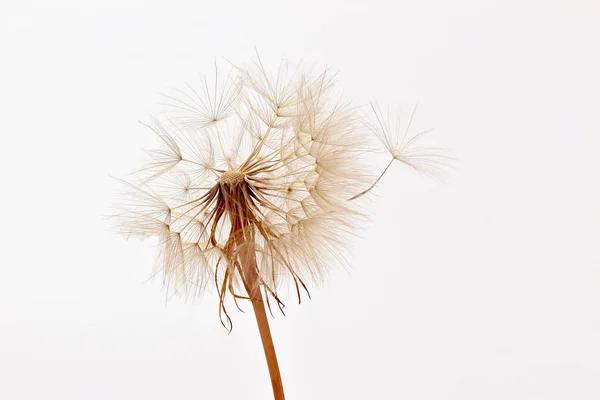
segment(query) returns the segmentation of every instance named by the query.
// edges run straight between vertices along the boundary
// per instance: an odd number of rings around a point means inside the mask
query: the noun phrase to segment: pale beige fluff
[[[411,151],[411,142],[397,140],[378,112],[374,121],[366,122],[363,112],[350,106],[334,94],[333,75],[327,71],[314,77],[297,72],[289,73],[285,63],[270,77],[259,62],[248,66],[233,69],[234,73],[221,83],[217,77],[214,86],[206,81],[197,88],[191,87],[168,96],[171,110],[148,125],[156,134],[160,143],[159,148],[150,152],[148,161],[138,174],[139,182],[126,184],[116,219],[119,229],[126,236],[159,237],[160,255],[157,264],[171,290],[188,295],[200,295],[208,284],[216,285],[220,299],[222,319],[226,325],[231,324],[223,302],[228,295],[235,300],[247,297],[241,282],[239,253],[250,245],[255,253],[261,289],[267,301],[271,298],[281,307],[280,290],[283,284],[291,283],[299,299],[310,283],[321,280],[328,270],[344,258],[344,245],[361,217],[356,199],[372,188],[364,190],[372,181],[363,163],[363,154],[369,151],[366,125],[372,128],[395,159],[417,168],[437,166],[429,153]]]

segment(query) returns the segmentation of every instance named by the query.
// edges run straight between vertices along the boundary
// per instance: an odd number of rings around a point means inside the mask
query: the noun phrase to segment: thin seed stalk
[[[251,300],[262,343],[266,359],[271,380],[274,397],[275,400],[285,400],[285,398],[281,376],[274,345],[270,329],[265,306],[260,288],[258,270],[255,255],[254,246],[252,242],[243,252],[241,259],[241,268],[243,272],[243,283],[247,293]]]

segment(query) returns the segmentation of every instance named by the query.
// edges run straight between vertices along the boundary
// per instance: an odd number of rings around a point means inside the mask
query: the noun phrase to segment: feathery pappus
[[[154,118],[147,126],[157,135],[160,147],[148,152],[148,161],[136,174],[136,182],[123,182],[123,191],[115,218],[118,230],[127,237],[158,237],[160,250],[157,266],[171,292],[191,296],[201,295],[208,285],[215,285],[219,298],[221,322],[230,329],[231,321],[224,300],[230,296],[238,306],[238,300],[261,296],[270,308],[273,301],[281,308],[280,288],[289,282],[300,302],[304,292],[309,295],[309,283],[322,280],[330,268],[343,259],[345,244],[364,216],[356,199],[370,191],[383,174],[373,183],[363,156],[372,150],[372,137],[379,138],[392,157],[388,167],[395,159],[425,173],[438,174],[447,159],[434,149],[415,148],[414,144],[424,133],[409,137],[392,128],[379,110],[373,106],[374,118],[368,118],[364,112],[336,95],[334,75],[328,70],[316,75],[288,71],[287,63],[283,61],[274,75],[269,75],[259,60],[250,65],[232,68],[232,73],[224,79],[217,77],[212,84],[205,78],[196,89],[192,85],[165,96],[169,112]]]

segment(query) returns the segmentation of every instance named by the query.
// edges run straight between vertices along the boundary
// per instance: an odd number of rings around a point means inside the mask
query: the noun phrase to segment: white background
[[[243,63],[254,56],[254,45],[268,63],[285,56],[335,68],[348,97],[362,104],[375,97],[380,104],[419,103],[420,126],[437,128],[431,135],[461,160],[444,184],[421,177],[397,164],[382,181],[371,203],[372,224],[353,245],[350,271],[335,271],[326,286],[313,290],[313,300],[300,306],[288,304],[286,318],[278,316],[272,324],[288,399],[511,399],[600,399],[600,191],[599,187],[600,107],[599,5],[594,1],[314,1],[167,2],[129,2],[46,2],[42,5],[3,2],[0,14],[0,141],[2,227],[0,285],[0,399],[269,399],[272,391],[252,314],[234,313],[235,328],[230,336],[218,323],[216,301],[210,296],[194,303],[172,298],[167,302],[159,280],[146,282],[152,269],[153,243],[128,241],[109,232],[105,218],[115,197],[113,175],[122,176],[139,166],[141,150],[153,137],[137,120],[147,121],[161,93],[212,69],[215,57]]]

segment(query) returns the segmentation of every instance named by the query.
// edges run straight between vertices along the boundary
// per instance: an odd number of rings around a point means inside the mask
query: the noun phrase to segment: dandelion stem
[[[285,400],[283,386],[273,341],[267,317],[266,310],[259,284],[259,278],[255,255],[254,245],[252,243],[241,255],[241,266],[244,286],[252,303],[267,363],[272,385],[275,400]]]
[[[369,188],[354,196],[347,200],[350,200],[348,201],[354,200],[359,197],[360,197],[368,192],[374,188],[374,187],[379,181],[387,171],[396,158],[394,157],[388,164],[382,173],[377,179]]]

